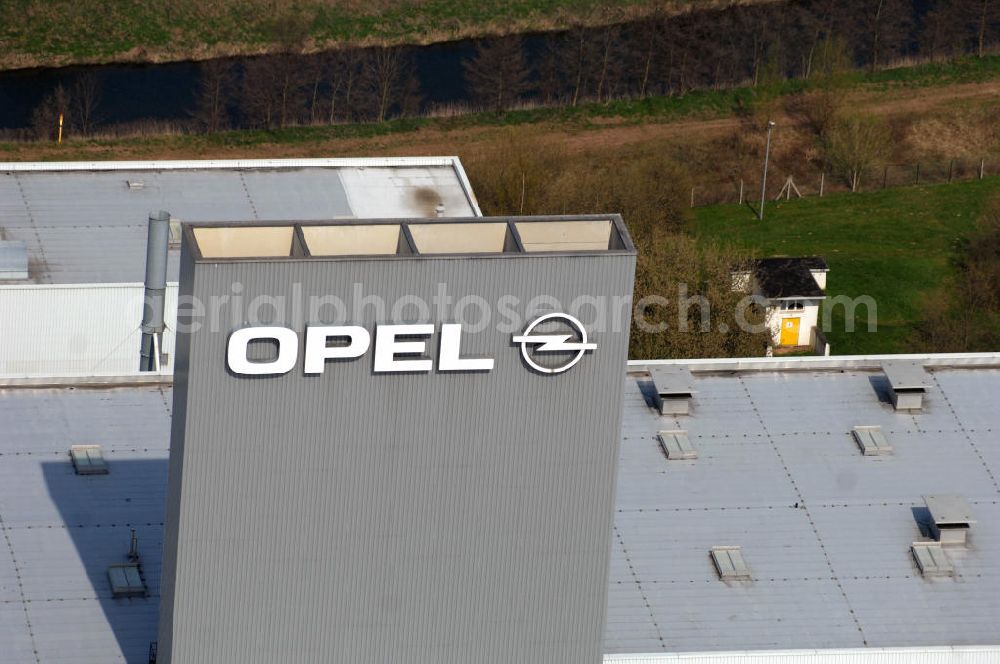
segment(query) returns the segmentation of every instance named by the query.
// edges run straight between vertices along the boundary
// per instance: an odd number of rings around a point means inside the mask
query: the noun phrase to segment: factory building
[[[1000,353],[627,361],[629,305],[636,256],[625,225],[618,216],[492,219],[473,213],[450,219],[217,218],[181,226],[178,301],[219,305],[219,317],[185,304],[176,322],[175,371],[79,372],[0,376],[0,626],[6,662],[477,661],[651,663],[669,662],[994,663],[1000,656],[1000,418],[994,402],[1000,387]],[[85,332],[86,318],[68,324]]]

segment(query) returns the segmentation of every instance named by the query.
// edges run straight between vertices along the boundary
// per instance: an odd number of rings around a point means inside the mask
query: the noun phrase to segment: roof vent
[[[930,529],[932,537],[943,545],[966,545],[968,531],[976,522],[971,513],[971,508],[965,499],[956,495],[928,495],[923,497],[931,518]]]
[[[940,543],[936,542],[914,542],[911,547],[912,554],[921,573],[924,577],[945,576],[950,576],[954,574],[954,567]]]
[[[744,560],[739,546],[716,546],[711,548],[710,554],[714,563],[719,576],[723,580],[751,580],[752,578],[750,570]]]
[[[109,472],[107,464],[103,456],[102,448],[98,445],[73,445],[70,449],[70,455],[76,474],[81,475],[107,474]]]
[[[129,597],[145,597],[147,592],[146,586],[141,573],[141,566],[137,563],[123,563],[109,566],[107,572],[111,588],[112,596],[116,598]]]
[[[117,598],[128,597],[144,597],[148,594],[141,567],[136,530],[131,529],[130,546],[127,556],[128,562],[109,566],[107,572],[113,597]]]
[[[652,379],[657,396],[656,405],[662,415],[687,415],[690,411],[690,403],[694,393],[692,376],[688,368],[679,366],[658,366],[649,368],[649,372]]]
[[[882,431],[881,426],[854,426],[852,433],[854,438],[864,456],[876,456],[892,454],[893,450]]]
[[[145,186],[145,182],[142,180],[127,180],[126,182],[129,189],[132,190],[142,190]]]
[[[5,280],[26,279],[29,277],[28,266],[28,259],[26,247],[24,241],[0,240],[0,280]]]
[[[698,455],[697,451],[692,445],[686,431],[682,430],[673,430],[669,431],[660,431],[658,435],[661,447],[669,460],[688,460],[697,459]]]
[[[922,365],[916,362],[891,362],[883,364],[882,368],[890,384],[890,397],[895,410],[922,410],[922,398],[929,386],[927,375]]]

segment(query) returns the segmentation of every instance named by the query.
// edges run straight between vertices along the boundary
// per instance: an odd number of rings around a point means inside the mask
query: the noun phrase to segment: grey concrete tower
[[[203,224],[184,227],[180,285],[181,306],[176,366],[159,642],[160,662],[529,662],[595,664],[601,659],[621,410],[635,263],[635,250],[619,216],[285,224]]]

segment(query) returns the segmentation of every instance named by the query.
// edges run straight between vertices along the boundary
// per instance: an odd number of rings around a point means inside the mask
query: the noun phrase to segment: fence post
[[[980,163],[979,174],[979,178],[981,181],[984,177],[984,175],[985,159],[983,158]]]
[[[825,176],[825,171],[821,171],[821,176],[819,190],[819,197],[823,197],[824,192]]]
[[[920,176],[920,164],[921,163],[917,162],[916,167],[915,184],[919,186]]]
[[[739,205],[743,205],[744,193],[744,181],[741,177],[739,189]]]
[[[948,182],[950,185],[953,181],[954,165],[955,161],[953,158],[950,162],[949,167],[949,173]]]
[[[695,204],[695,187],[691,187],[691,196],[690,207],[694,208]]]

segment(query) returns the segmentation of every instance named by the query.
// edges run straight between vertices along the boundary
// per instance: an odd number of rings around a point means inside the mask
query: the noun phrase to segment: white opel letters
[[[234,374],[243,375],[278,375],[287,373],[293,369],[298,357],[298,335],[289,328],[273,326],[261,326],[238,329],[230,335],[227,351],[227,365]],[[247,358],[249,342],[258,340],[275,340],[278,347],[277,357],[273,361],[259,362],[251,361]]]
[[[468,359],[459,357],[460,349],[461,324],[442,324],[441,329],[438,366],[439,371],[489,371],[493,369],[494,363],[493,358],[486,358]]]
[[[337,326],[307,325],[305,331],[303,372],[307,375],[323,375],[328,360],[354,360],[363,356],[374,346],[373,371],[377,373],[427,373],[434,370],[434,360],[424,356],[428,351],[428,339],[436,332],[433,324],[387,324],[375,326],[374,345],[371,332],[361,326]],[[520,345],[525,364],[536,372],[550,375],[564,372],[579,362],[586,352],[596,350],[597,344],[588,341],[586,329],[579,320],[566,314],[551,313],[542,316],[529,324],[521,335],[513,335],[512,342]],[[235,375],[282,375],[294,370],[299,357],[299,336],[293,329],[277,326],[251,326],[236,330],[230,335],[227,346],[227,367]],[[494,358],[461,358],[462,325],[454,323],[440,324],[436,369],[441,372],[490,372],[494,367]],[[277,343],[277,355],[273,360],[251,361],[248,356],[250,342],[270,339]],[[542,365],[535,361],[529,348],[536,353],[570,353],[570,357],[553,366]],[[570,333],[534,333],[535,327],[544,322],[560,322]],[[346,340],[346,343],[329,344],[333,340]]]
[[[360,357],[368,351],[371,341],[369,332],[364,328],[357,326],[306,326],[305,360],[304,373],[309,375],[323,374],[326,359],[351,359]],[[350,340],[346,346],[327,346],[329,339],[346,338]]]
[[[400,372],[411,372],[420,373],[432,371],[432,361],[428,359],[395,359],[398,354],[422,355],[425,351],[426,341],[398,341],[397,336],[430,336],[434,330],[434,325],[381,325],[376,328],[374,367],[375,373]]]

